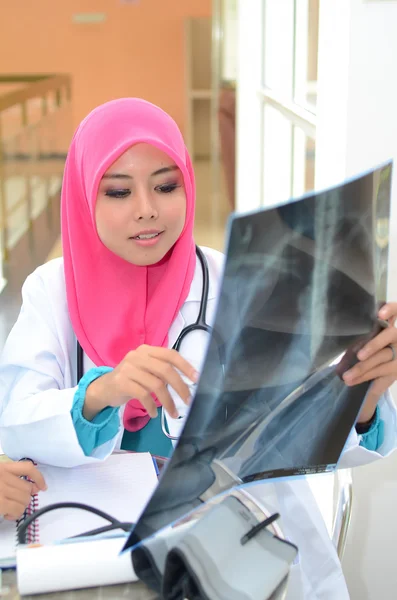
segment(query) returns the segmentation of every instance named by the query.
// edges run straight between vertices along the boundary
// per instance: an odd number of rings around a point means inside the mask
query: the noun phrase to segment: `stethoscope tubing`
[[[200,248],[196,245],[196,253],[201,265],[203,279],[202,292],[198,316],[196,322],[183,328],[173,346],[173,349],[179,352],[183,341],[190,333],[200,330],[208,333],[212,333],[212,329],[206,322],[206,315],[209,291],[209,272],[207,260],[204,254]],[[77,382],[79,382],[84,375],[84,355],[83,350],[79,342],[77,340]],[[165,412],[163,407],[161,407],[161,427],[164,435],[171,440],[175,441],[179,438],[170,435],[166,428]]]

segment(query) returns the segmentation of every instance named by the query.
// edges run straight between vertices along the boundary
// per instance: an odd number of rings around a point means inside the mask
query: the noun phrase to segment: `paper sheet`
[[[157,476],[151,455],[147,453],[112,454],[105,462],[94,463],[70,469],[46,466],[39,466],[48,486],[48,490],[39,494],[39,508],[55,503],[64,502],[77,502],[84,503],[104,511],[122,522],[136,522],[157,484]],[[63,509],[43,515],[39,520],[39,542],[46,544],[79,534],[107,524],[103,519],[84,511],[73,509]],[[0,560],[15,555],[16,530],[15,523],[4,522],[0,523]]]
[[[128,522],[136,522],[157,484],[157,477],[151,456],[148,452],[136,454],[113,454],[105,462],[86,465],[72,469],[43,466],[41,470],[48,486],[48,491],[39,494],[39,504],[40,508],[50,504],[61,502],[81,502],[102,510],[121,521]],[[87,512],[73,509],[63,509],[43,515],[40,519],[40,543],[47,543],[76,535],[107,524],[104,520]]]
[[[3,568],[15,565],[15,558],[16,536],[16,527],[15,522],[4,521],[0,516],[0,568]]]
[[[136,580],[129,553],[119,554],[125,538],[121,538],[33,548],[20,547],[17,552],[17,577],[19,593],[23,596],[33,594],[43,593],[132,582]]]

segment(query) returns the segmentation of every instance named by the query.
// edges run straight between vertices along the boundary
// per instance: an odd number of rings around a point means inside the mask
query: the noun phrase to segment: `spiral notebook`
[[[105,462],[93,463],[69,469],[44,465],[38,465],[48,485],[48,490],[32,497],[32,502],[19,522],[0,521],[0,568],[15,566],[15,558],[18,526],[33,512],[47,505],[67,501],[84,503],[102,510],[122,522],[136,522],[153,492],[158,480],[154,463],[150,453],[122,453],[111,455]],[[74,509],[63,509],[45,514],[28,529],[26,542],[48,544],[100,527],[105,524],[103,519],[87,512]]]

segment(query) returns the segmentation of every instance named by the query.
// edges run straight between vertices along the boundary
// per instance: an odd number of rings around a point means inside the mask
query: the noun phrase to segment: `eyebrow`
[[[179,167],[176,165],[170,165],[172,166],[164,167],[152,173],[151,176],[155,176],[166,173],[171,172],[177,170],[179,170]]]
[[[131,179],[133,178],[129,175],[120,173],[105,173],[102,178],[103,179]]]
[[[102,178],[103,179],[129,179],[129,180],[133,179],[133,177],[127,174],[121,173],[105,173]],[[179,167],[175,165],[171,165],[171,166],[161,168],[157,170],[151,174],[151,177],[170,172],[177,170],[179,170]]]

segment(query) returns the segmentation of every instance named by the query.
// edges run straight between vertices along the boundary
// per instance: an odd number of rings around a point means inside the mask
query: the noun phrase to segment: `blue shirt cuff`
[[[87,388],[93,381],[112,370],[110,367],[97,367],[88,371],[81,379],[75,394],[71,411],[72,419],[80,446],[86,456],[91,455],[92,451],[96,448],[112,439],[118,432],[120,427],[119,408],[107,407],[99,413],[90,421],[84,418],[83,413],[83,409]]]
[[[373,451],[377,451],[384,442],[385,434],[385,430],[384,421],[380,417],[380,410],[378,406],[377,406],[374,420],[369,430],[365,433],[361,434],[360,446],[364,447],[365,449]]]

